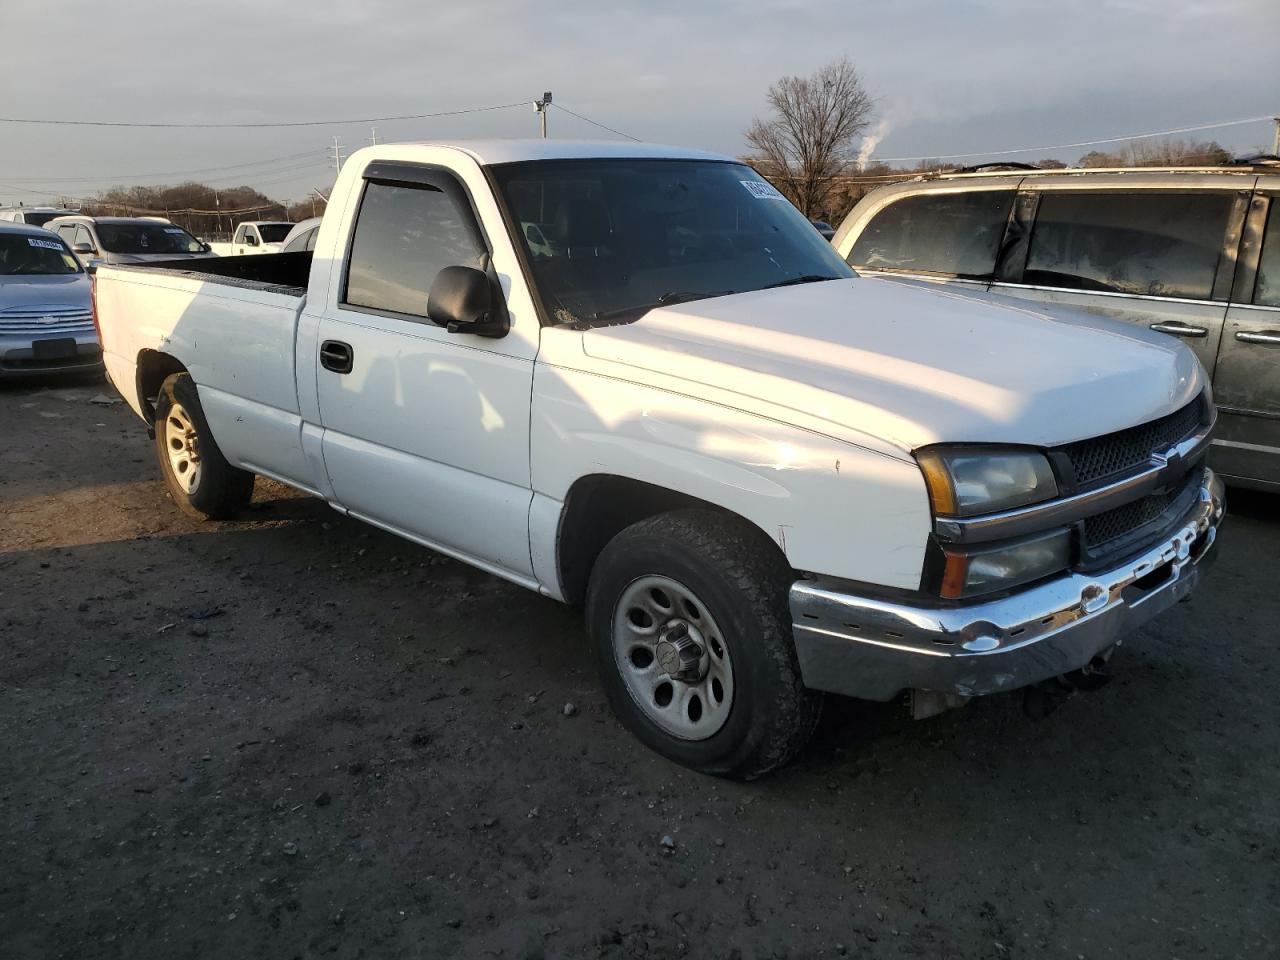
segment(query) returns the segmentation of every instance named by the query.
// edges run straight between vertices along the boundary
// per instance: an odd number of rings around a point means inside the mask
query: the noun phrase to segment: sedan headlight
[[[979,550],[964,550],[944,548],[945,561],[940,592],[942,598],[961,599],[1012,588],[1056,573],[1068,567],[1070,556],[1070,531],[1064,528],[1037,535],[1024,540]]]
[[[916,457],[924,473],[935,514],[939,516],[962,517],[995,512],[1051,499],[1058,495],[1058,487],[1048,460],[1043,454],[1033,450],[934,447],[918,451]]]

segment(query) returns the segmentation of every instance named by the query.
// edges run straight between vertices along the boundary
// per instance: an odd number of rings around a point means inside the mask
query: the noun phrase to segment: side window
[[[76,233],[76,226],[72,224],[58,226],[57,231],[60,237],[70,246],[74,241]]]
[[[312,228],[293,237],[283,248],[281,252],[290,253],[309,251],[314,249],[314,240],[315,228]]]
[[[87,243],[91,248],[96,250],[97,246],[92,235],[88,229],[82,225],[77,225],[75,235],[75,243]]]
[[[1280,198],[1272,197],[1261,250],[1253,299],[1254,304],[1276,307],[1280,307]]]
[[[423,185],[410,186],[372,182],[367,183],[354,230],[344,301],[350,305],[425,317],[429,290],[439,270],[449,265],[480,266],[482,252],[467,215],[462,214],[448,195],[438,189]]]
[[[1041,196],[1031,237],[1023,282],[1078,290],[1199,299],[1210,298],[1233,198],[1226,192],[1215,194],[1046,192]]]
[[[962,193],[925,193],[895,201],[877,213],[860,234],[847,259],[851,266],[871,270],[894,270],[986,280],[992,276],[1014,196],[1014,190],[976,190]]]

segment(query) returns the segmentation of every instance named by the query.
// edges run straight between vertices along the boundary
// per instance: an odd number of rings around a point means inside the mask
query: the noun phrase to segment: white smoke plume
[[[856,158],[856,162],[859,170],[864,170],[879,143],[889,134],[890,124],[887,118],[883,117],[875,123],[870,132],[864,136]]]

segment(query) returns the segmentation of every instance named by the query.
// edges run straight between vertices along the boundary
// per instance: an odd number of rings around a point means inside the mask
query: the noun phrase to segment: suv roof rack
[[[1280,156],[1274,154],[1260,153],[1232,159],[1228,161],[1228,166],[1255,166],[1270,167],[1280,165]]]
[[[1015,161],[999,161],[995,162],[988,162],[960,167],[947,172],[954,173],[973,173],[986,170],[1001,169],[1033,171],[1042,169],[1031,164]]]
[[[928,180],[953,177],[967,177],[976,175],[999,176],[1003,173],[1014,174],[1034,174],[1038,176],[1075,176],[1095,174],[1118,174],[1143,175],[1160,173],[1189,174],[1243,174],[1253,170],[1272,171],[1280,164],[1280,159],[1261,156],[1219,165],[1107,167],[1085,167],[1041,168],[1008,165],[1009,169],[1004,171],[972,167],[923,173],[907,179]]]

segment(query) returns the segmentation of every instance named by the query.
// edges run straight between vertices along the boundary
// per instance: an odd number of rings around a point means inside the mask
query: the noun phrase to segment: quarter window
[[[1280,307],[1280,198],[1272,197],[1257,273],[1257,278],[1253,300],[1255,304],[1276,307]]]
[[[1024,283],[1088,291],[1114,292],[1134,295],[1205,299],[1210,298],[1233,198],[1227,193],[1191,195],[1168,193],[1103,193],[1047,192],[1040,197],[1024,275]]]
[[[425,316],[430,286],[441,269],[453,265],[480,267],[483,253],[470,223],[447,194],[431,186],[409,186],[371,182],[366,187],[355,229],[348,272],[345,301],[352,305],[416,316]]]
[[[315,237],[318,227],[313,227],[293,237],[283,249],[282,252],[305,252],[314,250],[315,241]]]
[[[847,261],[856,268],[910,272],[986,280],[991,278],[1014,196],[1013,190],[977,190],[959,193],[931,193],[907,197],[892,203],[876,214],[857,239]]]

